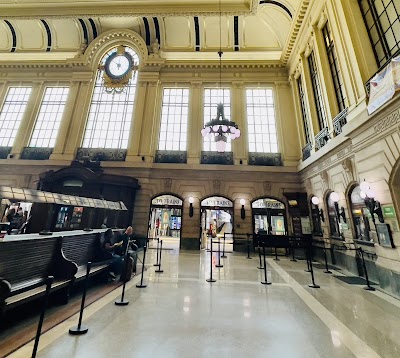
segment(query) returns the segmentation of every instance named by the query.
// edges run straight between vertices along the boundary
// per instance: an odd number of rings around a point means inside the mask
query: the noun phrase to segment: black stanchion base
[[[266,282],[262,281],[261,284],[270,285],[272,284],[272,282],[264,281]]]
[[[252,259],[252,257],[246,257],[246,259]]]
[[[88,331],[88,327],[83,325],[82,324],[80,328],[78,328],[78,326],[73,327],[69,329],[69,333],[72,335],[82,335],[87,333]]]
[[[165,271],[161,270],[155,270],[155,273],[162,273]]]
[[[308,287],[313,288],[320,288],[320,286],[315,284],[309,284]]]
[[[280,259],[278,258],[274,258],[275,261],[280,261]]]
[[[298,262],[297,261],[296,259],[290,259],[290,261],[294,262]]]
[[[222,255],[221,258],[227,258],[227,256],[226,255]]]
[[[144,284],[143,284],[137,284],[136,287],[139,288],[144,288],[148,286]]]
[[[222,264],[218,264],[216,265],[215,266],[215,267],[220,268],[224,267],[223,266]]]
[[[125,300],[123,301],[120,300],[118,301],[119,300],[115,301],[115,305],[120,306],[125,306],[129,304],[129,301]]]
[[[216,282],[216,280],[214,279],[209,278],[211,279],[206,279],[207,282]]]
[[[364,286],[364,290],[371,291],[375,291],[375,288],[374,288],[370,286],[366,286],[365,288]]]
[[[264,267],[257,267],[257,269],[264,269]]]
[[[157,267],[161,266],[158,264],[153,264],[153,266]]]
[[[310,273],[312,271],[308,269],[307,269],[303,271],[306,271],[304,272]]]
[[[332,271],[328,270],[326,270],[322,272],[329,274],[332,274]]]

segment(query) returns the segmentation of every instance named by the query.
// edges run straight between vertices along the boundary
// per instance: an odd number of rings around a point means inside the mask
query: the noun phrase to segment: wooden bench
[[[110,261],[104,261],[108,258],[104,256],[101,248],[101,244],[100,240],[103,233],[90,233],[78,236],[66,236],[63,238],[62,251],[67,260],[71,261],[77,265],[77,271],[74,277],[75,282],[85,278],[88,261],[92,262],[92,266],[90,272],[90,276],[104,272],[109,270]]]
[[[67,287],[77,271],[77,265],[65,259],[61,251],[62,241],[62,237],[47,237],[25,240],[20,240],[16,239],[0,242],[0,313],[43,295],[45,291],[44,281],[49,275],[54,276],[54,282],[52,286],[51,291],[59,290]]]

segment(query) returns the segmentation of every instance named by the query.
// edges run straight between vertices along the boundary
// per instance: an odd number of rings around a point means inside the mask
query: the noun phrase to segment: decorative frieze
[[[127,150],[123,149],[89,148],[79,148],[77,152],[76,159],[79,160],[83,160],[86,158],[96,161],[125,161]]]
[[[281,155],[280,153],[249,153],[249,158],[248,163],[249,165],[270,166],[282,166],[283,164],[282,160]]]
[[[392,112],[384,118],[383,118],[374,126],[374,130],[376,134],[378,134],[400,123],[400,109],[396,109],[396,110]]]
[[[21,159],[32,160],[48,160],[53,151],[53,148],[49,148],[31,147],[25,147],[22,152],[21,155]]]

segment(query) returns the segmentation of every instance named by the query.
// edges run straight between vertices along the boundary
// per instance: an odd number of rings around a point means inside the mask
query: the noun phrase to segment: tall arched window
[[[109,57],[114,56],[118,49],[116,46],[108,52],[101,60],[101,69],[98,70],[92,99],[82,145],[83,148],[100,148],[127,149],[128,145],[128,141],[134,107],[137,77],[134,70],[128,82],[124,87],[122,91],[111,91],[105,84],[103,67]],[[139,62],[139,58],[135,51],[129,47],[125,47],[125,51],[130,54],[136,66]],[[118,63],[113,65],[118,67]]]

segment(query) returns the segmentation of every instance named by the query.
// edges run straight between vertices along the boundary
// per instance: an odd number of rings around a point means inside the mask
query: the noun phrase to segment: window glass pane
[[[161,150],[166,150],[185,151],[187,146],[187,123],[189,99],[189,89],[185,88],[164,88],[163,93],[163,97],[161,121],[158,149]]]
[[[231,117],[230,88],[205,88],[204,93],[204,124],[216,118],[217,114],[217,106],[220,102],[224,104],[224,114],[226,119],[232,120]],[[210,135],[210,136],[203,138],[203,151],[217,151],[215,140],[214,142],[214,137]],[[230,153],[231,149],[231,139],[229,136],[227,139],[225,151]]]
[[[129,132],[131,126],[136,90],[137,76],[131,76],[128,83],[121,92],[114,92],[106,91],[103,78],[103,70],[99,70],[97,76],[85,131],[82,147],[87,148],[127,149]],[[125,51],[130,53],[133,59],[135,65],[138,65],[139,59],[136,53],[130,48],[126,46]],[[117,51],[116,47],[107,53],[102,59],[101,64],[104,65],[108,57]]]
[[[68,95],[69,89],[68,87],[47,87],[43,99],[36,122],[35,126],[29,145],[31,147],[54,147],[66,101]]]
[[[12,147],[23,116],[26,109],[26,107],[31,91],[31,87],[9,87],[7,95],[0,113],[0,146],[7,147]]]
[[[327,126],[326,113],[323,98],[317,67],[315,57],[312,51],[308,58],[309,68],[311,76],[314,95],[315,102],[320,129],[321,130]]]
[[[258,89],[248,88],[246,92],[247,121],[248,125],[249,152],[268,153],[277,153],[278,151],[275,121],[275,114],[272,91],[269,89],[256,88]]]

